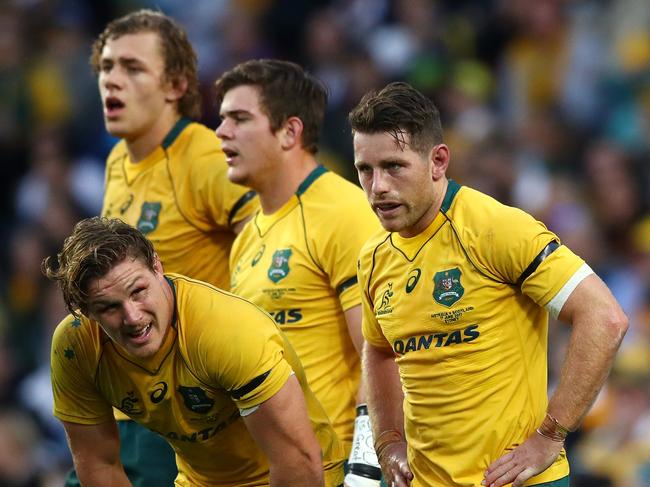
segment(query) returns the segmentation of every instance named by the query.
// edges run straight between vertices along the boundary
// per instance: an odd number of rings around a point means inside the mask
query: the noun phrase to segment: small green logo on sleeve
[[[460,282],[461,276],[461,272],[458,267],[451,269],[438,272],[433,276],[434,284],[433,297],[436,302],[446,307],[450,307],[458,301],[464,294],[464,289]]]

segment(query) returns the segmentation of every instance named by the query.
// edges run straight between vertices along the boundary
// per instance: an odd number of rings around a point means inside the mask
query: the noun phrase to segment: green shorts
[[[122,464],[127,475],[134,487],[173,487],[177,472],[174,453],[171,447],[161,436],[130,420],[117,421],[120,437],[120,455]],[[81,487],[74,469],[66,477],[65,487]]]
[[[569,487],[570,483],[569,482],[569,476],[565,477],[554,481],[531,485],[530,487]]]

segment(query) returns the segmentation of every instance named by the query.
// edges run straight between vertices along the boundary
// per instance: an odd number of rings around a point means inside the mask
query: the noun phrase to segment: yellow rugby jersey
[[[151,240],[167,272],[178,272],[213,284],[223,289],[228,289],[228,256],[234,236],[231,230],[232,225],[251,215],[257,207],[257,199],[248,188],[228,182],[227,167],[220,141],[212,131],[203,125],[181,118],[159,147],[143,160],[136,163],[130,161],[124,140],[119,142],[108,157],[106,169],[105,192],[102,215],[120,219],[136,227]]]
[[[413,486],[479,486],[488,465],[529,437],[543,420],[547,405],[547,344],[548,312],[544,309],[585,262],[559,243],[558,238],[527,214],[450,180],[440,212],[428,228],[414,238],[402,238],[396,233],[381,232],[368,241],[360,256],[359,283],[363,290],[363,334],[372,346],[391,349],[395,353],[405,397],[404,410],[409,463],[415,476]],[[525,484],[530,485],[555,480],[568,475],[569,468],[564,450],[552,466]],[[535,259],[548,244],[552,252],[544,259]]]
[[[174,291],[176,307],[174,322],[165,336],[161,349],[149,359],[135,359],[105,335],[97,323],[87,319],[65,318],[54,332],[51,361],[55,417],[65,421],[83,424],[98,424],[112,419],[112,405],[134,420],[165,437],[175,450],[179,474],[176,480],[177,486],[268,486],[268,462],[246,429],[239,411],[261,404],[280,390],[293,370],[303,386],[311,421],[322,448],[327,486],[337,486],[343,482],[343,449],[324,411],[308,387],[297,356],[272,320],[254,305],[208,284],[170,273],[167,278]]]
[[[327,412],[347,451],[351,445],[360,372],[359,358],[348,332],[344,311],[360,303],[360,293],[357,285],[356,266],[359,251],[366,240],[380,225],[368,206],[361,189],[319,165],[302,183],[296,193],[282,208],[268,216],[259,211],[233,243],[230,260],[231,274],[231,291],[252,301],[271,314],[289,339],[301,360],[311,388]]]

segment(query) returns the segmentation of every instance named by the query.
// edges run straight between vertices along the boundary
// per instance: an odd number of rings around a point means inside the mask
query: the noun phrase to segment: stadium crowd
[[[41,275],[40,260],[54,251],[79,219],[100,212],[103,189],[103,161],[115,141],[105,133],[96,82],[88,63],[91,41],[107,21],[140,7],[159,8],[184,24],[198,53],[203,96],[203,122],[214,129],[219,121],[212,91],[214,80],[235,64],[251,58],[275,57],[299,62],[326,83],[331,94],[318,161],[351,180],[356,180],[347,114],[364,92],[393,80],[406,80],[430,96],[441,110],[445,137],[454,152],[450,177],[525,210],[541,220],[604,279],[630,318],[630,327],[610,377],[582,428],[567,439],[573,486],[650,487],[650,7],[646,0],[464,0],[323,0],[304,2],[285,0],[197,0],[189,4],[175,0],[94,2],[79,0],[4,0],[0,5],[0,230],[4,236],[0,244],[0,486],[59,486],[71,461],[61,425],[53,418],[49,377],[49,350],[53,327],[67,314],[56,287]],[[550,386],[557,378],[568,329],[552,322],[549,350]]]

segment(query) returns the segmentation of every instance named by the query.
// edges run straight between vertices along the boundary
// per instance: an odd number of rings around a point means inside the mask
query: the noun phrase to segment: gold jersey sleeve
[[[257,307],[239,297],[224,294],[229,307],[216,309],[213,295],[216,289],[177,275],[174,280],[179,291],[177,301],[179,309],[186,310],[183,317],[188,324],[202,323],[202,326],[188,326],[180,329],[179,338],[187,353],[187,359],[200,379],[208,384],[216,384],[229,393],[238,408],[245,409],[261,404],[278,392],[292,372],[292,368],[284,358],[284,343],[272,319]],[[192,283],[193,293],[181,292],[188,283]]]
[[[170,274],[168,280],[174,291],[176,307],[175,321],[164,337],[161,349],[152,357],[137,360],[103,335],[97,323],[82,317],[77,326],[69,319],[62,321],[55,334],[52,381],[55,403],[55,415],[61,419],[84,424],[94,424],[111,419],[111,404],[134,420],[164,437],[175,450],[179,474],[175,484],[185,486],[250,486],[269,485],[268,461],[250,435],[240,415],[240,410],[262,404],[282,387],[295,367],[297,377],[302,377],[305,397],[311,397],[299,365],[273,321],[253,304],[204,283],[180,275]],[[308,412],[324,454],[323,462],[328,486],[338,485],[342,480],[343,451],[325,413],[316,402],[308,400]]]
[[[380,226],[367,204],[361,189],[319,165],[303,182],[296,193],[284,206],[271,215],[257,214],[246,226],[233,245],[230,261],[231,271],[231,291],[252,301],[270,314],[286,335],[296,351],[304,367],[310,386],[329,415],[337,432],[349,448],[351,444],[355,414],[355,400],[359,385],[360,367],[358,355],[348,332],[345,311],[360,304],[360,293],[357,285],[356,266],[359,251],[367,238]]]
[[[393,349],[405,395],[404,410],[409,462],[415,476],[413,487],[429,485],[462,486],[479,485],[489,464],[521,443],[532,434],[543,419],[547,405],[547,348],[548,314],[544,307],[585,262],[560,243],[558,238],[543,225],[521,211],[503,205],[485,195],[450,181],[441,210],[426,230],[412,238],[403,238],[394,233],[380,233],[370,239],[360,254],[359,273],[364,302],[363,334],[372,346]],[[563,451],[559,458],[547,470],[531,479],[526,486],[566,477],[570,469]]]
[[[166,271],[177,272],[208,282],[224,289],[228,287],[228,255],[235,236],[231,229],[232,225],[250,216],[257,209],[258,201],[254,193],[245,187],[230,183],[227,177],[227,166],[219,139],[207,127],[181,119],[167,137],[164,142],[143,160],[134,164],[129,158],[124,141],[119,142],[109,156],[106,167],[105,190],[102,215],[117,218],[136,227],[152,241]]]
[[[53,335],[51,350],[51,379],[54,402],[54,415],[64,421],[83,424],[98,424],[111,420],[113,416],[112,407],[96,388],[94,383],[95,367],[99,360],[99,352],[101,348],[101,342],[106,338],[98,327],[89,327],[87,319],[68,315],[57,326]]]

